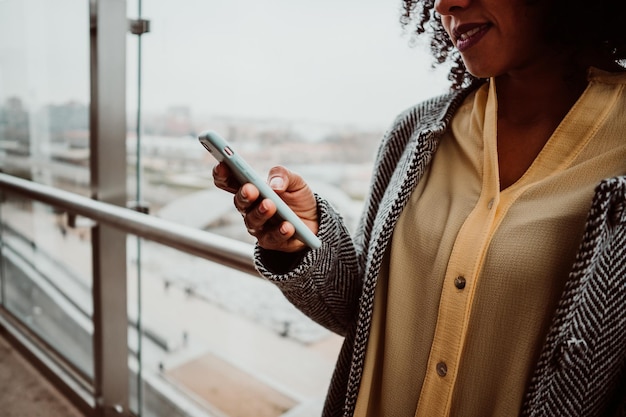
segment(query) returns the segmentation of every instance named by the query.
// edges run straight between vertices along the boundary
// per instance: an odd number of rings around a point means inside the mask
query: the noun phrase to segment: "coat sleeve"
[[[344,336],[351,321],[356,312],[362,281],[362,268],[357,259],[357,251],[342,218],[327,201],[316,195],[320,224],[318,235],[323,244],[319,249],[309,250],[291,260],[292,265],[285,272],[273,267],[273,258],[278,254],[262,249],[257,245],[255,252],[255,263],[258,271],[267,279],[277,285],[290,302],[315,321],[334,332]],[[283,259],[291,255],[279,254]]]

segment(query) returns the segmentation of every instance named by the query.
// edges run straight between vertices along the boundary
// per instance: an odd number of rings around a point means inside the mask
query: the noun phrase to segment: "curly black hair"
[[[596,56],[613,61],[623,66],[626,59],[626,0],[595,0],[591,1],[579,0],[527,0],[529,4],[536,4],[542,1],[548,1],[546,16],[546,31],[544,35],[546,40],[558,42],[562,45],[572,46],[575,51],[593,52]],[[454,46],[444,28],[439,14],[434,11],[435,0],[403,0],[400,21],[405,30],[414,24],[411,31],[414,36],[430,35],[430,50],[435,59],[435,64],[452,63],[448,78],[452,83],[452,89],[461,89],[477,79],[467,71],[460,54]]]

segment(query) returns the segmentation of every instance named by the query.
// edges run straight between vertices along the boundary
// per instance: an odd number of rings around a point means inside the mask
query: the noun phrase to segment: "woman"
[[[255,256],[259,271],[278,286],[293,303],[319,323],[346,337],[324,408],[324,416],[603,416],[626,415],[626,152],[624,112],[626,108],[626,74],[618,62],[626,57],[626,9],[621,0],[585,2],[510,0],[404,0],[404,25],[416,20],[416,34],[431,33],[431,48],[439,63],[449,58],[454,62],[450,75],[455,87],[450,94],[427,101],[400,115],[380,145],[366,207],[356,236],[351,239],[339,215],[296,174],[278,166],[270,171],[269,183],[323,241],[322,249],[308,250],[293,237],[293,225],[271,219],[276,209],[269,200],[256,201],[259,193],[252,185],[237,186],[223,165],[214,167],[215,184],[232,192],[250,233],[259,240]]]

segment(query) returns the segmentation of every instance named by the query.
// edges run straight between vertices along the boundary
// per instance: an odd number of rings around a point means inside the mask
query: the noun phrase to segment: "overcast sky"
[[[444,91],[448,85],[443,71],[433,72],[426,46],[411,47],[398,22],[400,2],[391,0],[143,0],[143,16],[151,21],[151,32],[143,36],[143,104],[146,111],[161,111],[171,106],[189,106],[195,114],[213,114],[261,118],[268,117],[387,126],[398,112],[419,101]],[[26,94],[32,102],[79,100],[88,97],[86,0],[0,0],[0,97],[13,93]],[[136,37],[128,35],[128,108],[133,111],[136,101]],[[128,0],[129,17],[137,17],[137,1]]]

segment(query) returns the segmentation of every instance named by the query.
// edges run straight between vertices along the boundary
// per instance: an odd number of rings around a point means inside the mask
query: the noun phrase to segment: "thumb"
[[[280,166],[275,167],[271,168],[268,174],[268,182],[271,188],[278,193],[286,191],[289,187],[290,183],[291,172],[287,168]]]

